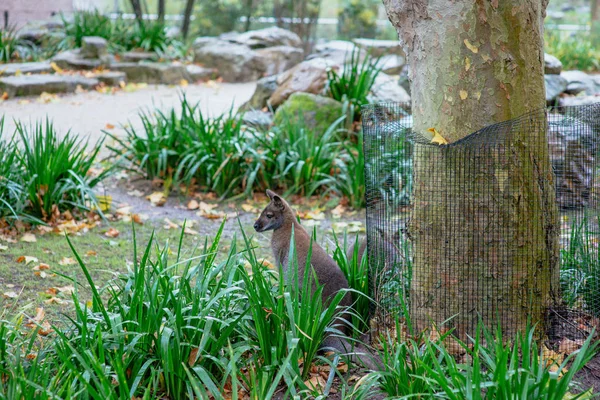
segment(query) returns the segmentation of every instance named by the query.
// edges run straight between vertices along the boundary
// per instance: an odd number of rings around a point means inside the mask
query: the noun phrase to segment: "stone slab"
[[[32,62],[28,63],[14,63],[4,64],[0,65],[0,76],[12,76],[19,72],[22,74],[31,74],[52,73],[53,70],[49,62]]]
[[[60,75],[23,75],[21,76],[15,76],[0,78],[0,91],[7,93],[9,97],[32,96],[39,95],[44,92],[51,93],[74,93],[78,85],[85,89],[92,89],[100,83],[97,79],[81,77],[82,76]]]

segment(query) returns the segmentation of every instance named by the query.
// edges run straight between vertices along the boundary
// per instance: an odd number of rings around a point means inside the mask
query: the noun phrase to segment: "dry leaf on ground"
[[[18,297],[18,294],[16,292],[12,291],[7,291],[9,292],[4,292],[3,295],[4,298],[13,299]]]
[[[77,262],[74,258],[68,257],[63,257],[58,263],[63,266],[72,265],[77,264]]]
[[[155,192],[145,197],[147,198],[146,199],[150,201],[153,206],[162,206],[166,203],[167,199],[164,193],[162,192]]]
[[[37,239],[35,235],[31,233],[25,233],[20,239],[20,241],[24,242],[31,243],[37,242]]]
[[[109,229],[106,233],[105,231],[105,236],[112,238],[114,238],[118,237],[120,233],[117,229],[113,228],[109,228]]]
[[[39,260],[35,257],[29,256],[19,256],[16,260],[17,263],[23,263],[28,264],[32,262],[37,263],[38,261]]]

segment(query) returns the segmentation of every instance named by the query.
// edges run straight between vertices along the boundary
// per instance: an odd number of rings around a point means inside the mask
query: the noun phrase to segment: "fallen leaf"
[[[49,322],[48,321],[44,321],[41,325],[40,329],[38,329],[38,334],[42,336],[46,336],[50,334],[53,331]]]
[[[65,301],[59,298],[55,297],[51,297],[51,298],[44,301],[44,303],[49,304],[58,304],[60,305],[65,303]]]
[[[120,233],[117,229],[113,228],[109,228],[109,229],[106,233],[105,231],[105,236],[112,238],[114,238],[118,237]]]
[[[58,293],[62,293],[66,295],[72,295],[70,294],[74,293],[75,289],[73,285],[65,285],[67,286],[59,287],[55,287],[51,288],[53,289]]]
[[[30,100],[24,99],[20,100],[18,102],[19,105],[25,105],[30,104]]]
[[[49,270],[50,268],[49,264],[41,263],[32,269],[35,271]]]
[[[53,70],[58,74],[65,72],[63,70],[63,69],[58,66],[55,62],[51,62],[50,65]]]
[[[38,103],[46,103],[44,104],[53,103],[57,103],[61,101],[57,94],[54,94],[46,92],[42,92],[38,98]]]
[[[183,87],[187,87],[189,83],[186,79],[181,79],[179,83],[179,85]]]
[[[326,385],[326,381],[324,378],[317,374],[308,379],[308,380],[304,381],[305,385],[313,390],[317,391],[321,393],[323,393],[322,392]]]
[[[558,350],[558,353],[568,355],[580,349],[583,343],[579,341],[574,341],[566,337],[561,340]]]
[[[77,264],[77,262],[74,258],[68,257],[63,257],[58,263],[59,265],[64,266]]]
[[[20,239],[20,241],[30,243],[38,242],[35,235],[30,233],[25,233]]]
[[[17,264],[18,263],[23,263],[28,264],[32,262],[37,263],[38,261],[39,260],[35,257],[29,256],[21,256],[16,259]]]
[[[93,250],[90,250],[86,252],[85,255],[86,256],[96,256],[97,254],[97,252]]]
[[[108,123],[105,125],[105,129],[110,130],[114,129],[115,127],[115,125]]]
[[[8,298],[11,299],[16,298],[19,296],[14,291],[10,291],[8,292],[4,292],[3,295],[4,298]]]
[[[434,128],[429,128],[428,131],[434,134],[433,135],[433,136],[430,143],[432,143],[440,145],[447,145],[448,141]]]
[[[8,246],[0,244],[0,251],[4,251],[8,250]]]
[[[3,100],[7,100],[9,97],[8,93],[5,91],[0,98]]]
[[[171,229],[179,229],[179,225],[178,225],[167,218],[165,218],[164,221],[165,222],[164,229],[168,230]]]
[[[185,235],[186,234],[193,235],[198,235],[199,233],[199,232],[190,228],[186,226],[184,230]]]
[[[188,365],[192,368],[195,364],[197,360],[197,356],[199,349],[198,347],[193,347],[191,351],[190,352],[188,359]]]
[[[142,217],[138,214],[132,214],[131,217],[132,221],[140,225],[143,225],[144,221],[143,223]]]
[[[146,196],[146,199],[150,201],[153,206],[162,206],[166,203],[167,199],[164,193],[162,192],[155,192],[150,195]]]
[[[199,204],[197,200],[193,199],[188,202],[187,207],[190,210],[195,210],[199,208]]]
[[[99,207],[102,212],[106,212],[107,211],[111,208],[112,200],[112,196],[108,195],[99,195],[97,196],[96,196],[98,204]]]
[[[142,191],[138,190],[135,190],[127,192],[128,195],[136,197],[141,197],[145,194]]]
[[[245,203],[241,205],[241,208],[246,212],[255,213],[259,213],[260,211],[258,208],[250,204]]]

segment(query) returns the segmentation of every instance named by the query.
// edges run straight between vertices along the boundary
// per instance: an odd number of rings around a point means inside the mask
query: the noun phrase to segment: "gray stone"
[[[203,81],[214,79],[218,78],[218,72],[212,68],[208,68],[201,66],[193,64],[188,64],[190,65],[186,65],[186,69],[190,77],[192,82]]]
[[[291,95],[289,99],[278,108],[275,114],[273,123],[276,125],[280,125],[284,122],[290,121],[292,123],[298,124],[302,123],[305,127],[314,131],[315,133],[322,134],[339,118],[343,115],[343,107],[342,103],[327,97],[317,95],[309,93],[302,93],[298,92]]]
[[[106,56],[102,59],[87,59],[82,57],[79,50],[69,50],[58,54],[51,59],[53,60],[59,68],[71,70],[89,70],[96,69],[101,67],[108,68],[111,62],[110,56]]]
[[[329,60],[319,58],[315,58],[310,60],[306,60],[289,70],[281,74],[277,78],[277,87],[269,99],[269,103],[275,108],[288,99],[293,93],[302,92],[316,94],[320,94],[324,91],[327,81],[327,72],[329,68],[339,68]]]
[[[379,60],[378,65],[384,73],[391,75],[396,75],[400,74],[405,64],[405,59],[403,56],[393,55],[382,56]]]
[[[0,76],[11,76],[17,73],[26,74],[52,73],[53,70],[49,62],[33,62],[29,63],[18,63],[0,64]]]
[[[379,73],[371,89],[371,92],[368,97],[370,103],[391,102],[408,103],[412,100],[404,88],[400,86],[394,78],[384,73]]]
[[[192,79],[187,70],[185,65],[178,63],[166,63],[148,62],[132,63],[121,62],[111,64],[111,69],[124,72],[129,82],[142,82],[152,84],[178,84],[183,80],[191,81]]]
[[[545,81],[546,102],[551,104],[555,101],[558,96],[566,90],[567,86],[567,80],[560,75],[544,75]]]
[[[92,89],[100,83],[97,79],[89,78],[73,75],[28,75],[26,76],[15,76],[0,78],[0,91],[7,92],[9,97],[28,96],[39,95],[44,92],[51,93],[67,93],[74,92],[79,85],[84,89]]]
[[[287,46],[301,48],[303,44],[301,38],[296,34],[290,31],[277,27],[271,27],[262,29],[250,31],[235,35],[227,35],[225,40],[244,45],[254,49],[264,48],[278,46]]]
[[[82,38],[82,43],[81,50],[79,55],[85,59],[100,59],[104,57],[108,54],[107,47],[107,42],[105,38],[94,36],[87,36]]]
[[[153,52],[132,51],[121,54],[121,61],[126,62],[152,61],[158,60],[158,55]]]
[[[401,45],[400,45],[399,41],[389,40],[380,40],[365,38],[357,38],[352,40],[356,45],[365,50],[373,57],[378,57],[388,55],[395,55],[403,57],[405,56],[404,52]]]
[[[358,56],[361,61],[368,55],[365,50],[361,49],[353,43],[349,41],[334,40],[315,46],[313,53],[307,59],[321,58],[327,60],[331,63],[339,65],[342,65],[350,61],[353,51],[358,52]]]
[[[97,79],[99,82],[103,83],[108,86],[117,86],[121,85],[121,82],[126,83],[127,81],[127,77],[125,73],[121,71],[103,71],[105,72],[100,72],[93,75],[93,78]]]
[[[277,76],[273,75],[258,80],[257,82],[255,91],[251,98],[239,108],[240,111],[255,110],[261,110],[266,107],[268,107],[268,102],[277,87]]]
[[[264,72],[265,76],[276,75],[281,73],[293,67],[302,61],[304,57],[304,51],[300,48],[288,46],[276,46],[255,50],[259,55],[264,58],[264,65],[266,65],[266,71]]]
[[[273,122],[273,117],[272,113],[258,110],[251,110],[244,113],[242,119],[243,123],[247,125],[258,129],[265,130],[271,126]]]
[[[263,76],[268,67],[265,64],[265,58],[260,56],[257,52],[244,45],[217,40],[209,41],[203,40],[194,42],[199,46],[195,46],[195,61],[209,68],[216,68],[223,79],[228,82],[246,82],[256,80]]]
[[[586,109],[577,108],[580,113],[564,115],[553,113],[548,114],[548,142],[551,161],[556,178],[555,182],[557,203],[564,208],[578,208],[588,206],[592,187],[594,183],[595,169],[595,159],[599,143],[597,115],[600,115],[600,102],[594,105],[582,106]]]
[[[30,42],[40,46],[45,36],[49,33],[47,29],[39,28],[24,28],[18,32],[17,36],[20,40]]]
[[[549,54],[545,53],[544,56],[544,61],[545,69],[544,67],[545,74],[560,74],[562,70],[562,65],[561,61],[557,58]]]
[[[581,106],[593,104],[600,103],[600,96],[567,96],[559,98],[559,106]]]
[[[565,91],[570,94],[577,94],[583,92],[587,95],[594,95],[600,93],[600,82],[593,77],[581,71],[564,71],[559,75],[567,80],[567,87]]]

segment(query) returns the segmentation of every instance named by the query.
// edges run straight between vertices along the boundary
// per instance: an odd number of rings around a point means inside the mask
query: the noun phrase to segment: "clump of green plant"
[[[560,275],[563,298],[569,307],[582,306],[588,311],[600,317],[600,253],[596,240],[598,232],[587,214],[580,220],[576,219],[572,222],[567,245],[561,249],[561,268]]]
[[[75,209],[88,210],[92,207],[99,207],[93,190],[110,172],[110,168],[95,176],[90,174],[103,141],[94,144],[92,152],[88,154],[88,143],[76,137],[69,132],[61,138],[51,121],[47,119],[44,123],[38,122],[29,126],[17,123],[16,130],[21,139],[18,154],[15,158],[16,162],[23,174],[23,185],[25,196],[27,200],[26,212],[37,218],[50,221],[56,212]]]
[[[378,64],[378,60],[374,60],[368,55],[363,56],[359,48],[355,47],[346,60],[341,75],[334,69],[329,69],[327,73],[328,79],[328,88],[329,96],[338,101],[348,101],[358,110],[363,105],[368,104],[368,96],[374,83],[376,78],[382,69]]]
[[[337,28],[339,37],[343,39],[352,39],[357,37],[362,38],[375,38],[378,32],[377,25],[377,14],[379,2],[375,0],[344,0],[338,14],[338,21]]]
[[[545,36],[545,51],[557,57],[562,63],[564,69],[574,69],[586,71],[596,71],[600,69],[600,51],[592,43],[592,39],[589,34],[578,34],[565,36],[558,32],[547,32]]]
[[[0,30],[0,63],[8,63],[17,60],[29,60],[34,52],[35,46],[31,43],[18,37],[18,32],[15,26],[10,26]]]
[[[22,215],[25,204],[23,197],[24,188],[23,187],[23,172],[18,164],[18,150],[13,138],[6,140],[2,137],[4,130],[4,118],[0,118],[0,219],[13,218],[17,218]]]

